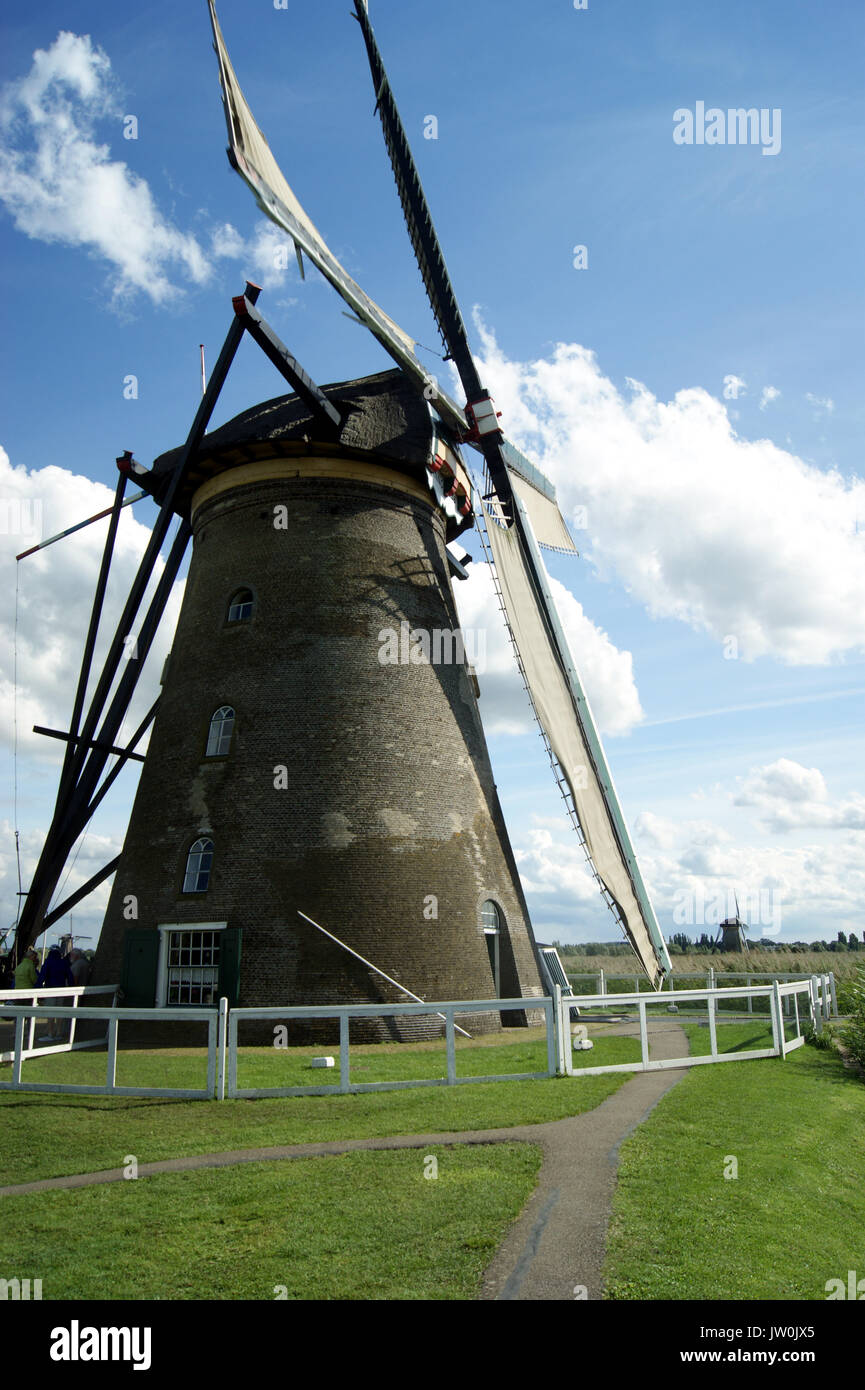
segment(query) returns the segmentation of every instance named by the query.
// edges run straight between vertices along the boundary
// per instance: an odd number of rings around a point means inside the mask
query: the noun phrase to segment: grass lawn
[[[43,1281],[43,1299],[187,1299],[444,1300],[473,1298],[494,1251],[534,1187],[542,1155],[535,1144],[506,1144],[479,1147],[431,1148],[439,1164],[437,1179],[424,1178],[424,1152],[365,1153],[171,1174],[69,1192],[52,1192],[4,1199],[1,1241],[4,1270],[21,1270]]]
[[[865,1086],[833,1055],[805,1046],[781,1059],[693,1068],[622,1146],[607,1256],[605,1297],[618,1300],[789,1300],[824,1300],[826,1281],[865,1267]],[[719,1027],[719,1047],[762,1045],[759,1022]],[[693,1054],[708,1052],[708,1030],[685,1024]],[[731,1155],[738,1160],[738,1179],[724,1179],[724,1167]]]
[[[0,1096],[3,1141],[0,1156],[0,1184],[121,1167],[126,1154],[135,1154],[140,1162],[239,1148],[540,1123],[592,1110],[629,1079],[627,1073],[593,1077],[558,1078],[349,1095],[216,1102],[3,1092]],[[203,1053],[158,1050],[125,1052],[118,1058],[118,1081],[124,1084],[203,1085]],[[525,1069],[523,1051],[545,1045],[529,1038],[519,1043],[480,1042],[458,1048],[457,1073],[467,1075],[469,1066],[491,1073]],[[78,1052],[25,1061],[23,1079],[75,1082],[104,1075],[105,1054]],[[352,1048],[352,1059],[371,1057],[380,1080],[379,1069],[397,1065],[426,1074],[436,1044],[400,1044]],[[242,1084],[285,1085],[286,1068],[295,1065],[275,1049],[250,1049],[239,1074]],[[633,1038],[598,1038],[593,1052],[581,1055],[598,1063],[634,1060],[640,1052]],[[305,1071],[302,1079],[321,1081],[326,1073]]]

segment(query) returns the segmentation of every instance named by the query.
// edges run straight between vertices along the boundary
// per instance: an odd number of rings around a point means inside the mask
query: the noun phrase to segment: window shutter
[[[227,928],[219,933],[220,955],[218,989],[219,997],[225,996],[230,1007],[238,1007],[240,995],[240,973],[242,928]]]
[[[157,930],[145,928],[129,928],[124,936],[120,986],[124,996],[121,1002],[124,1007],[137,1008],[153,1008],[156,1001],[158,961],[160,934]]]

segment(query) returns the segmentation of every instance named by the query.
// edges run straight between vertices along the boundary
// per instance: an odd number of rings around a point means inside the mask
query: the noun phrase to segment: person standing
[[[37,974],[36,965],[38,958],[36,951],[31,947],[26,952],[17,966],[14,973],[15,989],[26,989],[30,991],[37,989]]]
[[[80,949],[76,948],[70,952],[68,959],[73,982],[76,987],[86,987],[90,971],[90,962]]]
[[[51,947],[38,976],[38,986],[43,987],[55,987],[72,986],[73,979],[68,959],[61,955],[59,946],[55,944]],[[63,1033],[55,1031],[61,1021],[55,1018],[46,1020],[49,1031],[43,1040],[48,1041],[62,1041]],[[65,1000],[61,998],[45,999],[45,1005],[62,1005]]]

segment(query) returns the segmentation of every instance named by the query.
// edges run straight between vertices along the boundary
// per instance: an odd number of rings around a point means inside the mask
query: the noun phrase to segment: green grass
[[[476,1295],[484,1268],[535,1185],[542,1154],[536,1145],[505,1144],[429,1150],[438,1160],[438,1178],[424,1178],[425,1152],[365,1153],[172,1174],[68,1192],[52,1192],[4,1199],[2,1228],[3,1268],[43,1279],[43,1300],[238,1299],[287,1299],[342,1300],[468,1300]]]
[[[717,1023],[716,1030],[718,1053],[724,1053],[738,1051],[758,1051],[773,1047],[773,1037],[771,1023],[758,1018],[752,1022],[726,1023]],[[708,1024],[704,1026],[686,1022],[681,1025],[688,1038],[690,1056],[709,1055],[711,1050],[710,1034]]]
[[[182,1156],[240,1148],[544,1123],[593,1109],[629,1079],[627,1073],[602,1076],[488,1083],[389,1092],[276,1099],[210,1101],[58,1095],[49,1093],[0,1093],[0,1122],[3,1134],[0,1184],[121,1167],[126,1154],[135,1154],[141,1163]],[[117,1078],[124,1084],[199,1085],[204,1065],[200,1054],[159,1050],[121,1053]],[[71,1082],[104,1075],[105,1055],[80,1052],[25,1061],[23,1078]],[[473,1061],[467,1046],[458,1058],[458,1074],[471,1064],[493,1071],[511,1068],[495,1065],[500,1047],[510,1065],[512,1047],[534,1046],[527,1044],[478,1043]],[[631,1059],[637,1055],[633,1039],[599,1038],[592,1053],[574,1054],[597,1064]],[[251,1074],[263,1076],[259,1084],[281,1084],[273,1069],[284,1068],[286,1059],[266,1048],[258,1059],[250,1058]],[[412,1047],[422,1067],[431,1053],[421,1045],[385,1045],[379,1049],[352,1049],[352,1056],[379,1052],[382,1066],[388,1050],[408,1056]],[[318,1081],[325,1073],[305,1072]]]
[[[865,1269],[865,1184],[865,1086],[832,1055],[803,1046],[785,1059],[693,1068],[622,1147],[607,1255],[605,1297],[618,1300],[823,1300],[827,1280]],[[759,1024],[725,1026],[718,1034],[724,1048],[735,1042],[734,1029],[756,1040]],[[708,1049],[708,1031],[685,1025],[695,1054]],[[722,1173],[729,1155],[738,1159],[738,1179],[726,1181]]]

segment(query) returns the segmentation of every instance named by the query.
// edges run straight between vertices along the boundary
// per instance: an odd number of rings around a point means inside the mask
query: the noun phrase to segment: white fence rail
[[[704,972],[672,973],[667,979],[666,992],[678,995],[683,992],[679,987],[679,981],[706,980],[706,989],[727,988],[726,981],[744,981],[748,987],[761,981],[771,982],[775,980],[784,983],[809,980],[813,977],[804,971],[796,973],[716,970],[711,966]],[[626,971],[619,973],[601,969],[595,972],[571,972],[565,967],[568,978],[571,982],[591,980],[596,982],[596,993],[609,996],[608,979],[634,981],[634,992],[654,993],[646,978]],[[831,1002],[830,1012],[826,1017],[837,1016],[837,996],[834,972],[828,972],[817,977],[828,982]],[[793,1004],[785,997],[785,1011],[789,1013]],[[749,998],[747,1012],[752,1013],[752,1002]],[[578,994],[578,999],[587,997]]]
[[[302,1008],[237,1008],[230,1011],[228,1027],[228,1098],[249,1098],[358,1093],[425,1086],[453,1085],[504,1080],[539,1079],[556,1074],[557,1067],[556,1012],[553,999],[549,997],[526,999],[509,999],[441,1002],[417,1004],[362,1005]],[[330,1019],[339,1021],[339,1051],[340,1081],[334,1085],[240,1088],[237,1083],[238,1026],[245,1019],[270,1020],[276,1023],[308,1019]],[[446,1073],[443,1077],[360,1083],[351,1082],[350,1059],[350,1020],[360,1019],[421,1016],[443,1014],[445,1022]],[[547,1071],[460,1077],[456,1075],[455,1015],[475,1014],[483,1012],[525,1011],[530,1004],[532,1010],[544,1009],[547,1038]]]
[[[709,1055],[652,1060],[650,1056],[647,1009],[662,1007],[668,998],[667,994],[639,992],[577,996],[581,1019],[591,1020],[584,1010],[614,1006],[637,1008],[642,1058],[637,1062],[575,1068],[569,1043],[570,1017],[575,1000],[557,993],[558,1031],[561,1061],[567,1075],[594,1075],[613,1072],[632,1072],[675,1069],[721,1062],[784,1056],[805,1043],[802,1027],[803,1020],[818,1033],[822,1031],[823,1021],[829,1017],[832,1005],[829,977],[824,975],[782,984],[777,979],[764,986],[718,988],[703,990],[675,991],[677,1005],[689,1002],[707,1006],[710,1047]],[[764,998],[768,1000],[773,1039],[772,1048],[718,1052],[717,1007],[719,1000],[729,1001],[731,997],[745,1000]],[[791,1040],[786,1037],[784,1006],[788,999],[790,1003],[795,1031]]]
[[[111,985],[44,987],[33,990],[19,989],[0,991],[0,1025],[4,1020],[14,1022],[17,1006],[32,1005],[23,1057],[38,1056],[100,1046],[106,1039],[75,1041],[76,1023],[82,1015],[73,1013],[68,1039],[48,1044],[34,1036],[38,1022],[52,1022],[62,1016],[62,1009],[52,1007],[55,1001],[67,1000],[74,1010],[83,998],[101,995],[112,995],[112,1007],[116,1005],[118,984]],[[0,1050],[0,1062],[14,1061],[17,1052]],[[88,1008],[86,1017],[93,1018],[93,1012]]]
[[[224,1057],[225,1020],[228,1008],[227,1000],[222,999],[218,1009],[175,1008],[140,1010],[112,1008],[88,1008],[85,1014],[72,1007],[51,1006],[51,1017],[83,1021],[106,1020],[108,1036],[78,1046],[107,1046],[105,1081],[80,1084],[40,1081],[32,1082],[22,1080],[22,1065],[27,1056],[43,1056],[45,1052],[29,1052],[24,1045],[25,1026],[36,1010],[33,1005],[9,1008],[7,1012],[15,1021],[15,1040],[10,1081],[0,1081],[0,1091],[33,1091],[75,1094],[100,1094],[114,1096],[146,1096],[194,1099],[211,1099],[218,1090],[220,1057]],[[116,1081],[119,1024],[133,1021],[181,1021],[185,1023],[200,1021],[208,1023],[206,1085],[199,1088],[146,1087],[118,1085]],[[71,1050],[67,1043],[64,1048],[53,1048],[45,1051]]]
[[[0,1080],[0,1091],[42,1091],[75,1094],[210,1099],[307,1096],[543,1078],[557,1074],[575,1076],[681,1068],[718,1062],[785,1056],[804,1043],[803,1023],[819,1033],[834,1004],[831,976],[813,976],[805,980],[753,986],[675,991],[677,1006],[689,1002],[707,1009],[710,1044],[709,1055],[653,1060],[650,1055],[648,1009],[670,1008],[669,994],[639,992],[567,997],[557,985],[552,997],[316,1007],[231,1008],[223,997],[218,1008],[125,1009],[112,1006],[77,1008],[81,995],[112,992],[114,985],[45,991],[52,1002],[46,1006],[22,991],[0,995],[0,1018],[14,1023],[14,1048],[2,1058],[12,1063],[10,1080]],[[239,1025],[246,1020],[270,1020],[276,1024],[327,1019],[339,1021],[339,1079],[335,1084],[273,1087],[239,1087],[238,1080]],[[444,1017],[444,1072],[443,1076],[357,1083],[351,1080],[350,1023],[354,1020],[437,1015]],[[201,1088],[117,1085],[118,1034],[121,1022],[180,1023],[200,1022],[207,1025],[207,1075]],[[529,1010],[545,1011],[547,1070],[515,1073],[457,1076],[456,1015]],[[582,1067],[574,1067],[570,1018],[576,1002],[585,1021],[591,1021],[591,1009],[636,1008],[642,1056],[638,1062]],[[732,999],[767,999],[773,1042],[772,1048],[719,1052],[717,1003]],[[23,1080],[22,1067],[25,1060],[81,1047],[107,1047],[104,1082],[75,1083]],[[32,1047],[33,1021],[50,1013],[52,1018],[70,1021],[71,1041],[42,1049]],[[74,1042],[74,1022],[106,1021],[107,1035],[91,1040]],[[70,1007],[53,1003],[62,993],[75,996]],[[789,1004],[791,1015],[786,1021],[784,1010]]]

